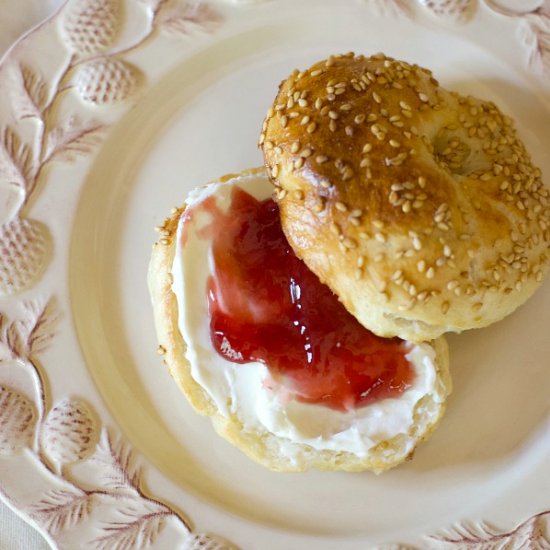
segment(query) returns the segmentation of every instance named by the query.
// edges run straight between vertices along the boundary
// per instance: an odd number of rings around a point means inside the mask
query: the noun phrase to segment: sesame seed
[[[404,152],[399,154],[392,158],[388,158],[388,157],[385,158],[385,162],[386,166],[400,166],[408,156],[408,153]],[[383,139],[378,134],[377,136],[378,139]]]
[[[450,305],[448,301],[444,301],[441,306],[441,309],[444,315],[445,314],[449,311]]]
[[[314,121],[307,126],[307,127],[306,131],[310,134],[311,134],[316,130],[317,126],[317,125]]]
[[[387,287],[387,285],[386,281],[378,281],[376,285],[379,292],[384,293]]]
[[[376,232],[374,236],[377,241],[381,243],[385,243],[386,242],[386,238],[383,233],[377,232]]]
[[[366,144],[365,144],[362,150],[363,153],[369,153],[372,149],[372,144],[368,143]]]
[[[357,248],[357,243],[354,239],[348,238],[344,238],[344,241],[343,239],[342,243],[346,248],[352,249]]]
[[[280,119],[280,123],[283,128],[285,128],[287,126],[288,122],[288,117],[285,115],[283,115]]]
[[[352,169],[348,166],[347,165],[344,169],[342,177],[343,182],[344,181],[346,181],[352,178],[353,177],[353,173]]]
[[[426,301],[427,298],[429,293],[427,291],[423,291],[417,295],[417,299],[420,301]]]
[[[424,260],[420,260],[417,264],[417,270],[421,273],[423,273],[425,271],[426,267],[426,263]]]
[[[336,235],[340,235],[340,230],[339,226],[335,223],[331,223],[329,229],[332,233]]]
[[[309,74],[314,77],[318,76],[324,72],[320,69],[318,69],[313,71]]]
[[[301,120],[300,124],[303,126],[304,125],[308,124],[310,121],[310,117],[309,115],[305,115]]]
[[[403,274],[403,271],[401,270],[396,270],[392,275],[391,279],[394,281],[396,281],[402,278]]]
[[[317,110],[321,109],[323,105],[323,102],[321,98],[317,98],[314,105]]]
[[[328,161],[328,157],[323,155],[319,155],[315,157],[317,158],[315,159],[318,164],[322,164]]]
[[[322,199],[318,201],[320,202],[316,202],[313,207],[314,212],[319,213],[324,209],[324,202]]]
[[[300,147],[300,143],[298,142],[293,142],[290,148],[291,153],[293,153],[293,154],[297,153]]]
[[[300,154],[301,157],[306,158],[310,157],[312,155],[312,151],[313,152],[311,148],[305,148]]]
[[[433,267],[429,267],[426,272],[426,276],[428,279],[432,279],[434,277],[435,273]]]
[[[340,105],[340,110],[345,111],[350,111],[352,109],[352,105],[348,103],[347,103]]]
[[[306,107],[310,104],[309,103],[306,99],[300,98],[298,101],[299,106],[302,107]]]
[[[334,119],[331,119],[329,123],[329,129],[333,132],[335,132],[337,128],[337,127],[336,123]]]
[[[279,166],[280,165],[276,164],[272,167],[271,172],[271,176],[276,179],[279,173]]]
[[[396,140],[394,139],[390,139],[389,142],[390,146],[396,148],[400,147],[400,143]]]
[[[373,91],[372,96],[372,97],[376,103],[380,104],[381,102],[381,98],[379,94]]]
[[[320,179],[320,184],[323,188],[327,189],[331,187],[331,185],[329,181],[325,179],[321,180]]]
[[[363,168],[371,165],[371,160],[368,158],[363,158],[360,163],[360,167]]]
[[[347,210],[347,208],[345,204],[340,201],[337,201],[335,204],[335,208],[340,211],[342,212],[346,212]]]
[[[360,124],[365,121],[365,115],[361,114],[360,115],[356,115],[354,118],[354,122],[357,124]]]
[[[419,93],[418,96],[420,100],[420,101],[424,102],[428,102],[429,99],[427,95],[423,93]]]
[[[301,156],[300,158],[296,159],[293,164],[295,169],[300,169],[304,164],[304,160]]]
[[[330,110],[328,113],[329,118],[333,120],[337,120],[339,117],[338,113],[334,111]]]

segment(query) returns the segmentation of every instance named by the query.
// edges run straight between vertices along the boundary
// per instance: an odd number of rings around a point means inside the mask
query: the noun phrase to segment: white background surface
[[[0,0],[0,54],[2,55],[18,37],[50,14],[61,4],[63,0],[16,0]],[[16,515],[5,505],[0,501],[0,550],[40,550],[50,548],[39,534]]]

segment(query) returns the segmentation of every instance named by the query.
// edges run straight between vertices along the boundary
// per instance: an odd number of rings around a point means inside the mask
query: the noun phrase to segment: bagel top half
[[[296,253],[338,296],[348,310],[365,326],[380,336],[395,336],[414,341],[433,339],[446,332],[485,326],[506,316],[531,296],[543,279],[548,267],[550,240],[550,196],[510,120],[493,103],[447,91],[438,84],[429,70],[381,55],[368,57],[346,54],[317,63],[304,72],[295,71],[282,85],[263,125],[260,143],[279,205],[284,233]]]

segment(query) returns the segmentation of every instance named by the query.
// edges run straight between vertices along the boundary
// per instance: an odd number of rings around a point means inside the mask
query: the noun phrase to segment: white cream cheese
[[[179,329],[187,347],[187,358],[191,366],[191,373],[196,382],[202,386],[223,415],[236,414],[247,430],[267,431],[290,442],[306,444],[318,450],[348,451],[361,457],[366,455],[371,447],[403,433],[410,449],[414,448],[415,439],[407,435],[412,426],[415,405],[426,395],[430,395],[435,403],[444,401],[444,392],[436,375],[434,348],[426,344],[412,344],[407,357],[415,369],[414,384],[398,398],[388,398],[348,412],[341,412],[324,406],[302,403],[295,400],[281,400],[277,387],[273,387],[273,383],[266,366],[259,362],[239,364],[228,361],[217,353],[210,340],[210,323],[206,292],[207,280],[212,272],[211,242],[199,231],[211,222],[211,214],[199,208],[185,222],[181,219],[178,227],[176,251],[172,268],[174,293],[177,299],[179,314]],[[215,197],[217,208],[226,212],[230,205],[232,187],[236,185],[260,200],[270,197],[272,186],[265,177],[258,175],[243,175],[224,183],[215,183],[193,191],[185,202],[189,210],[211,196]],[[437,418],[438,411],[426,411],[428,422]],[[186,236],[182,240],[184,225]]]

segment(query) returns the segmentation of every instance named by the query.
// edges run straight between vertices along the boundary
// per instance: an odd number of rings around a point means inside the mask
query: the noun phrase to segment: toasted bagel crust
[[[296,254],[338,295],[348,310],[365,326],[380,336],[395,336],[414,341],[430,340],[448,331],[458,332],[491,324],[512,312],[535,292],[548,270],[550,239],[550,196],[511,122],[493,103],[447,91],[438,84],[430,71],[380,54],[369,58],[348,54],[317,63],[304,72],[295,71],[283,84],[265,120],[260,142],[268,172],[276,188],[283,229]]]

